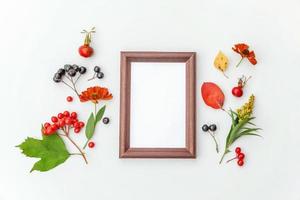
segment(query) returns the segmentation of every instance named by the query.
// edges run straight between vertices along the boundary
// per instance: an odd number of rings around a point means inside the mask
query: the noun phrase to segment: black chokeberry
[[[209,126],[206,124],[205,123],[202,127],[202,129],[205,133],[206,132],[209,130]]]
[[[95,66],[94,69],[95,72],[98,73],[101,71],[100,67],[99,66]]]
[[[109,119],[108,117],[104,117],[103,120],[102,120],[104,124],[108,124],[110,120]]]
[[[98,79],[102,79],[104,77],[104,73],[103,72],[99,72],[98,74],[97,72],[97,77]]]
[[[80,69],[78,65],[74,64],[72,66],[75,71],[78,72],[79,72]]]
[[[65,71],[66,73],[65,69],[61,68],[56,72],[62,76],[65,75]]]
[[[65,66],[64,64],[64,68],[67,73],[70,69],[74,69],[73,68],[70,64],[66,64]]]
[[[81,74],[85,74],[87,70],[85,67],[81,66],[79,69],[79,73]]]
[[[60,74],[56,73],[55,72],[53,79],[53,81],[57,83],[61,81],[62,80],[62,76]]]
[[[214,124],[213,124],[209,126],[209,130],[214,132],[215,131],[217,130],[217,126]]]
[[[73,77],[77,74],[76,73],[75,69],[71,69],[68,71],[68,75],[72,77]]]

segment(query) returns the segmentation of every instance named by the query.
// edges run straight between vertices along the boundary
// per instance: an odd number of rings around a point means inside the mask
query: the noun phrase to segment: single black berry
[[[66,64],[65,66],[64,64],[64,68],[67,73],[70,69],[74,69],[73,68],[70,64]]]
[[[104,73],[103,72],[99,72],[98,74],[97,72],[97,78],[102,79],[104,77]]]
[[[78,65],[74,64],[72,66],[75,71],[78,72],[79,72],[80,69]]]
[[[79,68],[79,73],[81,74],[85,74],[87,70],[86,68],[82,66],[82,67]]]
[[[75,69],[71,69],[68,71],[68,75],[72,77],[73,77],[77,74],[76,73]]]
[[[214,132],[215,131],[217,130],[217,126],[214,124],[213,124],[209,126],[209,130]]]
[[[95,72],[98,73],[101,71],[100,67],[99,66],[95,66],[94,69]]]
[[[65,71],[66,73],[65,69],[61,68],[56,72],[62,76],[65,75]]]
[[[110,120],[109,119],[108,117],[104,117],[103,120],[102,120],[104,124],[108,124]]]
[[[57,83],[61,81],[62,80],[62,76],[60,74],[56,73],[55,72],[53,79],[53,81]]]
[[[206,132],[209,130],[209,126],[206,124],[205,123],[202,127],[202,129],[205,133]]]

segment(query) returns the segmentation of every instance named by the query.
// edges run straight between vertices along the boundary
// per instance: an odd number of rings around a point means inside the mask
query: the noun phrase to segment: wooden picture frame
[[[121,64],[120,73],[121,77],[120,86],[120,126],[119,157],[123,158],[196,158],[196,52],[121,52]],[[130,123],[131,107],[135,105],[131,105],[131,65],[136,62],[140,62],[147,63],[145,62],[160,63],[184,63],[185,79],[185,119],[185,123],[184,127],[185,131],[185,136],[184,147],[176,148],[170,148],[160,147],[156,148],[142,147],[136,148],[130,146]],[[168,77],[166,77],[164,81],[168,81]]]

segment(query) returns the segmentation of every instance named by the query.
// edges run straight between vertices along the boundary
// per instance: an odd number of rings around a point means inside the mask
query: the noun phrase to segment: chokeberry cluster
[[[68,86],[69,87],[79,96],[79,94],[76,88],[76,84],[79,79],[81,76],[81,75],[85,74],[87,70],[86,67],[81,66],[80,68],[77,64],[69,65],[71,64],[67,64],[62,68],[58,69],[58,71],[54,74],[53,81],[57,83],[61,82]],[[67,79],[69,83],[68,83],[63,79],[65,78]]]
[[[77,113],[75,112],[64,111],[63,113],[60,113],[56,116],[51,117],[51,122],[53,123],[48,122],[44,123],[42,131],[44,135],[51,135],[57,133],[58,129],[62,130],[67,136],[69,134],[69,130],[73,128],[75,133],[79,133],[84,126],[85,126],[84,122],[78,120]]]
[[[99,66],[95,66],[94,69],[94,73],[93,77],[89,79],[89,81],[95,79],[96,78],[100,79],[104,78],[104,73],[102,72],[100,67]]]
[[[215,137],[215,132],[217,129],[217,128],[216,124],[213,124],[209,125],[205,124],[202,126],[202,129],[204,132],[208,132],[213,139],[215,143],[216,149],[217,154],[219,151],[219,149],[217,141]]]
[[[227,161],[227,163],[233,160],[237,159],[237,164],[238,166],[242,166],[244,165],[244,161],[245,155],[242,151],[240,147],[236,147],[235,149],[236,157],[233,158]]]

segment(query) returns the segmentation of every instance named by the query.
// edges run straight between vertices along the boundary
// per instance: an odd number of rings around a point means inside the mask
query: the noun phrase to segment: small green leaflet
[[[96,118],[95,125],[101,120],[104,114],[106,108],[105,104],[98,112],[96,116]]]
[[[101,120],[104,114],[106,107],[107,106],[103,106],[97,113],[95,118],[93,113],[92,112],[87,122],[86,129],[85,133],[88,140],[89,140],[93,137],[97,123]]]
[[[23,154],[29,157],[40,158],[42,158],[37,162],[36,162],[30,172],[34,171],[35,170],[43,172],[46,171],[50,170],[63,163],[71,156],[67,150],[63,140],[56,134],[52,134],[54,135],[47,136],[43,136],[43,139],[41,140],[29,137],[22,143],[21,144],[17,146],[21,149]]]
[[[94,133],[95,127],[95,118],[93,113],[92,112],[87,122],[85,133],[88,140],[90,140],[92,137]]]

